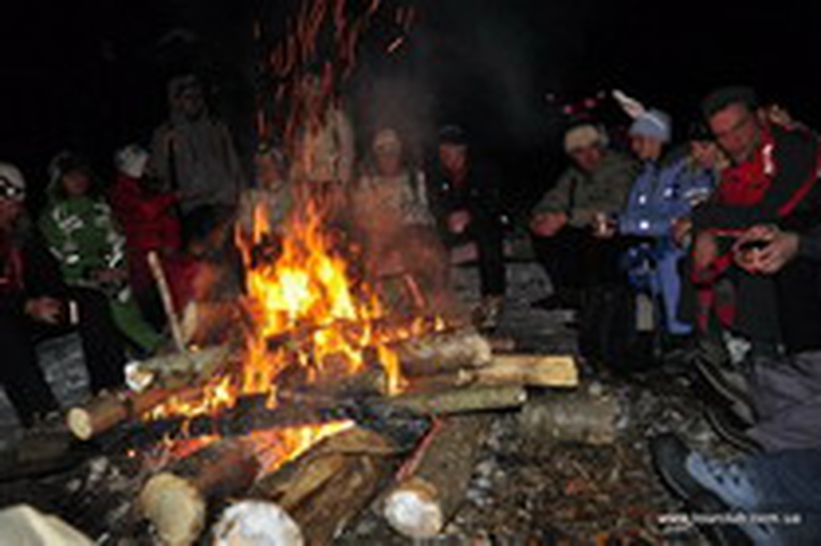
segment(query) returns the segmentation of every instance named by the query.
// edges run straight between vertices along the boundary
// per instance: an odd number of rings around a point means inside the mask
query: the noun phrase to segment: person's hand
[[[774,226],[756,226],[744,233],[736,242],[734,248],[736,256],[736,263],[741,267],[751,273],[773,274],[779,271],[798,254],[800,237],[796,234],[782,231]],[[767,243],[763,248],[744,250],[744,246],[750,243]]]
[[[59,323],[62,315],[62,305],[60,301],[49,297],[43,297],[29,300],[25,304],[24,312],[34,321],[54,325]]]
[[[697,235],[694,245],[694,264],[697,269],[705,269],[715,261],[718,256],[718,245],[715,237],[711,233],[702,232]]]
[[[568,216],[564,213],[560,212],[558,213],[545,213],[535,216],[531,222],[530,226],[532,231],[537,235],[543,237],[552,237],[566,225],[568,221]]]
[[[592,225],[594,237],[600,239],[612,239],[617,233],[617,223],[605,213],[597,213],[594,217],[593,223]]]
[[[787,109],[777,104],[775,104],[765,108],[762,112],[762,116],[766,122],[788,129],[794,128],[797,124]]]
[[[459,210],[450,214],[448,218],[448,227],[451,232],[455,234],[462,234],[467,228],[471,221],[471,216],[469,212],[464,210]]]
[[[692,232],[692,221],[688,218],[679,218],[674,220],[672,226],[672,231],[673,239],[678,246],[683,246],[686,240]]]

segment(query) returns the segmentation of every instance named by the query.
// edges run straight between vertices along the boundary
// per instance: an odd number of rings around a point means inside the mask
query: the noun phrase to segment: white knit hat
[[[150,156],[146,150],[137,144],[131,144],[115,152],[115,164],[118,170],[124,174],[133,178],[138,179],[144,175]]]

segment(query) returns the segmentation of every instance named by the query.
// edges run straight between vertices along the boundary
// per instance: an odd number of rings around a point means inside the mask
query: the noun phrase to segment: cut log
[[[519,425],[523,436],[537,443],[552,442],[578,442],[596,445],[605,445],[614,443],[617,435],[617,422],[621,413],[619,402],[614,396],[604,393],[591,392],[588,390],[568,393],[560,392],[552,392],[531,400],[525,406],[519,415]]]
[[[411,384],[410,392],[428,392],[434,390],[472,385],[522,386],[548,388],[568,388],[578,386],[579,380],[577,367],[574,358],[570,356],[516,355],[499,355],[494,357],[490,365],[476,369],[467,368],[444,374],[416,378]]]
[[[390,525],[401,534],[414,539],[430,538],[439,534],[457,511],[463,499],[481,447],[487,436],[491,422],[490,417],[473,415],[448,417],[440,422],[421,445],[420,450],[400,473],[399,483],[386,495],[382,509],[382,513]]]
[[[400,342],[395,345],[400,361],[403,374],[409,377],[433,375],[465,368],[476,368],[490,364],[492,360],[492,350],[489,341],[473,329],[465,329],[460,331],[430,335],[411,340]]]
[[[79,440],[88,440],[131,418],[135,418],[155,407],[167,399],[173,392],[166,389],[153,389],[137,394],[126,391],[104,394],[94,399],[86,405],[69,409],[65,420],[69,429]]]
[[[517,386],[505,386],[501,387],[474,387],[453,389],[437,392],[418,393],[399,396],[385,400],[385,404],[406,409],[420,414],[431,415],[447,415],[499,410],[521,407],[527,400],[527,392],[525,388]]]
[[[216,543],[221,545],[272,544],[305,544],[321,546],[330,543],[374,498],[383,482],[390,477],[396,466],[400,452],[394,444],[377,433],[359,428],[353,428],[325,440],[306,453],[277,472],[260,480],[251,491],[252,500],[235,505],[225,513],[216,527]],[[259,520],[260,515],[265,519],[264,523]],[[282,541],[284,537],[291,542]]]
[[[198,538],[205,526],[208,504],[245,491],[252,485],[260,469],[253,450],[240,440],[224,440],[207,447],[173,464],[165,471],[154,476],[147,481],[139,496],[138,505],[141,514],[152,523],[163,543],[172,546],[182,546],[192,544]]]

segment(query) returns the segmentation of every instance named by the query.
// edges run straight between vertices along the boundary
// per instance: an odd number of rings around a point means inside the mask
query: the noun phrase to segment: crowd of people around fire
[[[733,87],[715,91],[702,102],[703,131],[688,142],[673,143],[673,122],[667,113],[615,91],[614,98],[630,121],[628,150],[615,150],[604,126],[589,118],[569,123],[562,142],[570,165],[534,208],[526,224],[535,257],[548,274],[554,292],[534,305],[549,310],[575,310],[581,352],[591,369],[604,373],[641,373],[652,367],[693,376],[712,394],[706,416],[720,436],[747,454],[734,461],[718,461],[691,450],[673,434],[650,440],[661,477],[695,509],[782,515],[782,521],[750,518],[735,526],[715,526],[708,532],[731,535],[739,529],[759,544],[795,543],[819,531],[821,451],[821,223],[818,136],[779,107],[759,105],[751,88]],[[227,126],[208,111],[199,79],[187,74],[168,83],[169,120],[156,130],[150,147],[131,144],[115,152],[116,180],[103,185],[87,162],[71,152],[59,153],[48,166],[48,204],[34,222],[25,214],[26,179],[13,164],[0,163],[0,345],[4,354],[0,379],[23,425],[30,426],[60,408],[37,361],[36,345],[43,339],[78,331],[93,392],[121,386],[126,355],[142,359],[171,347],[166,316],[170,307],[183,315],[192,302],[237,296],[242,290],[240,256],[242,241],[260,241],[256,226],[262,212],[271,231],[268,241],[251,252],[253,259],[272,259],[290,216],[308,201],[300,193],[308,190],[328,223],[354,242],[364,278],[398,283],[417,296],[447,292],[449,264],[461,253],[478,262],[482,302],[472,315],[480,327],[492,328],[503,308],[505,291],[505,237],[500,200],[503,185],[470,146],[468,134],[456,125],[443,126],[430,161],[418,161],[397,129],[384,127],[374,133],[366,159],[356,159],[355,130],[343,109],[323,99],[318,78],[305,77],[302,109],[317,118],[297,129],[295,148],[262,141],[255,156],[253,183],[247,180]],[[156,283],[167,283],[165,303]]]

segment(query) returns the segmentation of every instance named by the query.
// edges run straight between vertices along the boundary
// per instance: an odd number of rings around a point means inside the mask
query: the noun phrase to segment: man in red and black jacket
[[[694,210],[692,221],[695,235],[693,280],[700,289],[699,323],[703,329],[707,327],[708,312],[715,312],[721,326],[763,345],[779,344],[779,326],[773,313],[775,296],[771,280],[752,276],[733,266],[733,241],[747,229],[757,224],[772,224],[795,229],[807,222],[818,196],[819,143],[816,135],[800,126],[786,127],[770,123],[757,112],[754,92],[745,88],[727,88],[713,93],[703,103],[704,115],[717,141],[733,163],[722,172],[721,180],[712,200]],[[715,291],[721,279],[729,280],[734,288],[730,291]]]
[[[692,278],[699,295],[699,324],[703,332],[719,331],[744,341],[749,348],[741,369],[747,379],[746,421],[753,423],[760,414],[750,401],[759,397],[754,378],[767,373],[765,368],[779,367],[784,351],[784,340],[792,334],[790,326],[783,324],[783,304],[775,277],[757,274],[738,266],[738,255],[756,244],[747,237],[739,239],[747,230],[757,225],[775,226],[792,231],[803,232],[818,223],[819,188],[817,183],[819,162],[819,143],[816,135],[804,128],[793,124],[770,123],[756,106],[754,94],[746,88],[731,88],[717,91],[703,102],[704,113],[711,130],[732,164],[722,172],[721,182],[713,199],[695,210],[692,219],[695,237]],[[713,386],[728,376],[702,362],[698,368]],[[731,432],[724,437],[739,436],[730,427],[718,426],[720,432]],[[731,397],[737,407],[740,398]]]

